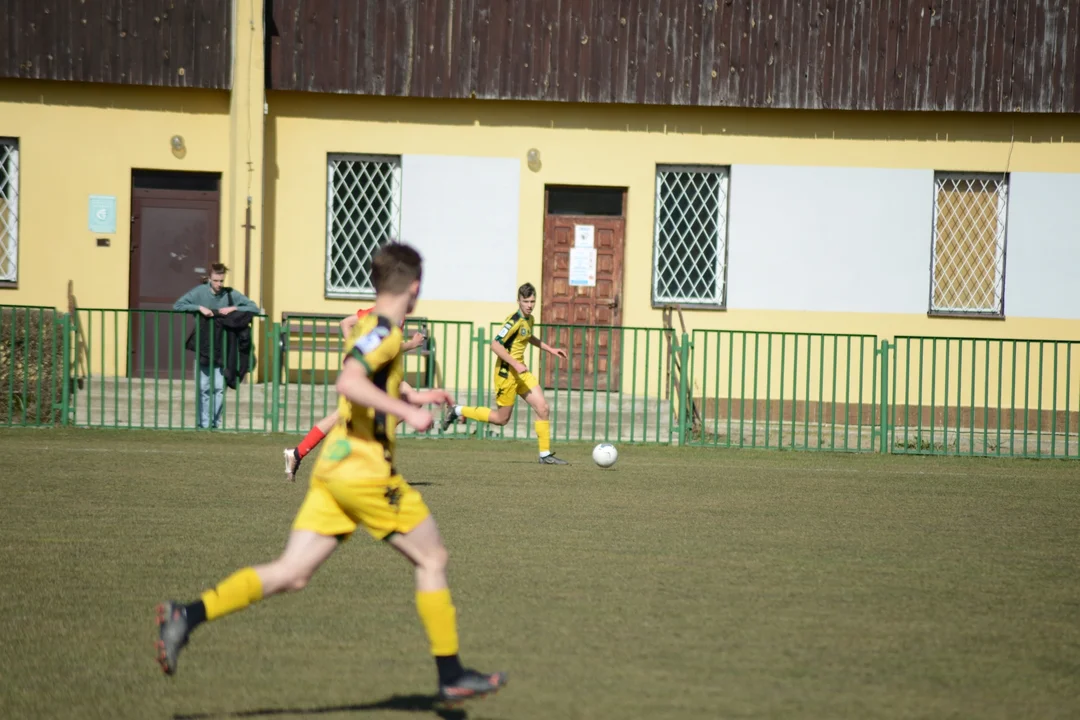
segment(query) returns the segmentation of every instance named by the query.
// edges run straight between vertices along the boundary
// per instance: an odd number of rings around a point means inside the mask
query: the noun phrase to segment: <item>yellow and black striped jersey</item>
[[[383,478],[393,474],[393,458],[397,418],[364,406],[356,405],[340,395],[338,402],[339,421],[325,439],[314,473],[327,480],[338,474],[346,474],[354,478],[359,477]],[[368,313],[356,324],[344,342],[346,356],[359,362],[364,366],[368,376],[378,388],[394,398],[400,397],[400,384],[403,379],[404,360],[400,351],[403,339],[400,329],[384,317]]]
[[[533,315],[524,316],[521,312],[517,311],[506,318],[502,327],[497,333],[496,338],[507,350],[514,359],[523,362],[526,347],[532,334],[533,322]]]

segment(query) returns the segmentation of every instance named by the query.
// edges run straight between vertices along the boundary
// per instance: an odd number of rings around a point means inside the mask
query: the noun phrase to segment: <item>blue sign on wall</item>
[[[88,223],[90,232],[109,234],[116,232],[116,196],[89,195],[89,218]]]

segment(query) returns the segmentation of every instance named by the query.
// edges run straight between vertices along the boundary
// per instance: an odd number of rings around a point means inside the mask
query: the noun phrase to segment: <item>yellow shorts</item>
[[[495,378],[496,404],[500,407],[512,407],[515,403],[518,395],[523,397],[539,384],[534,375],[528,371],[519,375],[512,370],[507,370],[507,376],[503,377],[497,372]]]
[[[307,494],[294,520],[293,530],[309,530],[321,535],[336,536],[345,539],[351,535],[358,525],[362,525],[375,538],[381,540],[396,532],[405,534],[415,528],[431,514],[419,492],[408,484],[400,475],[377,479],[337,479],[327,482],[313,475]]]

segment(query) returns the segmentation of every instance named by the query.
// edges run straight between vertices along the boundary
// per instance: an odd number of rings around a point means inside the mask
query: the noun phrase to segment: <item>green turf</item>
[[[583,446],[560,446],[571,467],[538,467],[529,443],[462,441],[403,443],[400,465],[432,506],[452,553],[451,575],[466,663],[510,672],[510,685],[496,697],[467,707],[468,718],[1063,718],[1080,716],[1080,466],[1067,462],[856,456],[626,446],[614,471],[597,470]],[[114,431],[45,430],[0,432],[0,718],[142,718],[213,717],[430,718],[435,675],[414,609],[410,572],[397,554],[360,534],[343,547],[301,594],[277,598],[197,631],[173,679],[162,676],[153,660],[153,606],[164,598],[188,599],[239,567],[273,557],[304,492],[309,464],[295,485],[282,481],[281,447],[297,438]]]

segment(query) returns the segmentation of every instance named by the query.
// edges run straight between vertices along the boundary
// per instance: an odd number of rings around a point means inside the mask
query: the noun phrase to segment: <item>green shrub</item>
[[[58,423],[61,418],[60,405],[62,397],[63,353],[63,318],[52,308],[8,307],[0,309],[0,425],[49,425]]]

